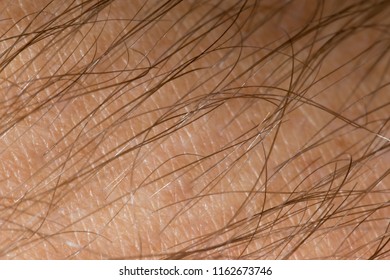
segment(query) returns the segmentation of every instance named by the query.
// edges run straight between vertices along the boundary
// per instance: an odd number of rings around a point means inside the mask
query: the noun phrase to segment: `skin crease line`
[[[119,0],[31,1],[1,1],[0,15],[0,258],[5,259],[390,259],[390,253],[390,132],[389,127],[390,97],[389,93],[390,71],[389,1],[264,1],[174,1],[131,1]]]

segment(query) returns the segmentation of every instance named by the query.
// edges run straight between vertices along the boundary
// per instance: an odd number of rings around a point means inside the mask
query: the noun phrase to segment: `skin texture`
[[[385,1],[353,1],[342,4],[336,1],[258,1],[103,1],[51,1],[35,3],[22,0],[1,3],[0,114],[0,256],[5,259],[137,259],[141,258],[234,259],[389,259],[389,206],[389,55],[389,4]]]

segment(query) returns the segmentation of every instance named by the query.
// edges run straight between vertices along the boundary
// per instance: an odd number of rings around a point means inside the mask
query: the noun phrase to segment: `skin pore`
[[[4,259],[183,259],[386,259],[390,257],[389,131],[390,3],[386,1],[273,1],[109,1],[19,1],[1,1],[0,103],[0,257]]]

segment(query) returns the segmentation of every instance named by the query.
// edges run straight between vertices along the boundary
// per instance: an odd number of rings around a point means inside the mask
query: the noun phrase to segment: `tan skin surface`
[[[349,2],[341,6],[331,2],[297,1],[290,3],[227,1],[142,2],[114,1],[64,3],[57,1],[35,4],[23,1],[2,3],[1,73],[0,202],[0,256],[5,259],[197,258],[296,259],[331,258],[389,258],[389,141],[388,36],[386,26],[389,7],[382,3]]]

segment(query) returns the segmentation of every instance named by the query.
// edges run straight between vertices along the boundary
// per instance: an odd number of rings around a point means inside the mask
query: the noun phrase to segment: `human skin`
[[[50,1],[37,3],[21,0],[17,2],[1,2],[0,103],[0,256],[5,259],[136,259],[144,258],[193,259],[388,259],[390,250],[389,131],[389,5],[386,1],[353,1],[342,4],[336,1],[182,1]]]

